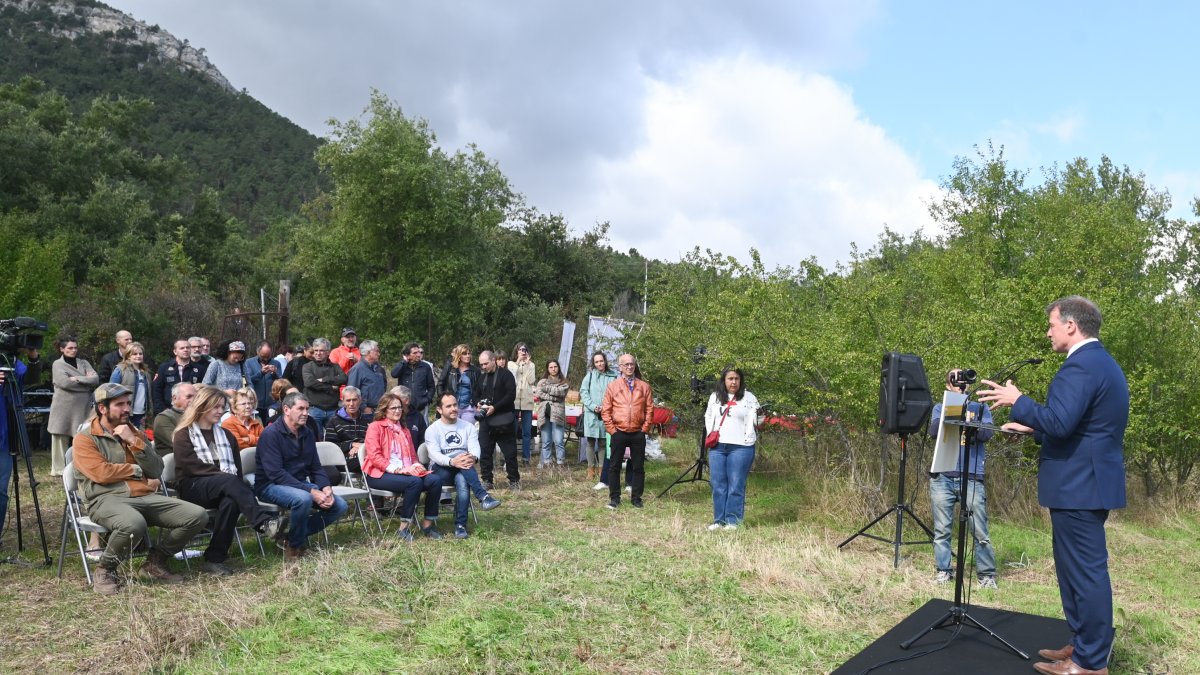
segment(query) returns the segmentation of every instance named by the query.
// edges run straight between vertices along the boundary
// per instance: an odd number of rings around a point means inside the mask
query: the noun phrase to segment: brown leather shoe
[[[163,583],[174,584],[182,583],[186,578],[171,571],[166,557],[156,549],[150,552],[138,570],[139,576]]]
[[[1071,658],[1073,651],[1073,644],[1068,644],[1060,649],[1042,649],[1038,651],[1038,655],[1043,658],[1052,661],[1063,661]]]
[[[285,545],[284,554],[284,558],[285,562],[297,562],[304,556],[304,550],[300,548],[296,548],[289,545]]]
[[[1099,670],[1092,670],[1086,669],[1080,666],[1071,659],[1067,659],[1050,663],[1035,663],[1034,668],[1040,672],[1049,675],[1108,675],[1109,671],[1106,667]]]

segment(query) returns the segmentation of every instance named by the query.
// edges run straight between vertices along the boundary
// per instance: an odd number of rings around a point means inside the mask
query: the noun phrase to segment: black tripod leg
[[[912,510],[907,504],[900,506],[926,533],[932,541],[934,534],[930,527],[927,526]],[[919,542],[923,544],[928,542]]]
[[[1029,655],[1019,649],[985,625],[977,620],[968,613],[964,613],[963,620],[972,626],[987,633],[993,638],[1007,647],[1025,660],[1029,660]]]
[[[895,506],[878,515],[875,519],[864,525],[861,529],[839,544],[837,548],[842,548],[856,538],[864,534],[869,529],[897,510],[900,506]]]
[[[950,623],[953,623],[955,619],[955,610],[950,610],[933,623],[915,635],[899,645],[902,649],[908,649],[911,645],[931,632],[940,628]]]

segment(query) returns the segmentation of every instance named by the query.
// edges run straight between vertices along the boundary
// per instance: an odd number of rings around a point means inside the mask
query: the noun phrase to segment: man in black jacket
[[[505,463],[505,467],[510,489],[520,490],[520,475],[518,465],[513,411],[516,392],[516,381],[510,370],[498,368],[492,351],[483,351],[478,358],[479,365],[483,373],[479,390],[480,402],[476,418],[479,424],[479,439],[481,451],[481,477],[486,489],[491,489],[493,481],[494,448],[499,444]]]
[[[173,347],[173,359],[161,363],[152,384],[152,391],[155,411],[166,411],[170,407],[172,390],[175,385],[182,382],[194,385],[202,383],[204,372],[199,365],[191,360],[191,349],[187,339],[177,339]]]
[[[413,432],[413,443],[418,446],[423,442],[428,422],[428,405],[431,403],[435,388],[433,371],[430,365],[423,361],[423,348],[419,343],[409,342],[402,349],[403,360],[394,366],[391,372],[392,377],[396,378],[399,385],[406,387],[411,391],[410,409],[405,423]]]
[[[115,341],[118,348],[111,352],[104,354],[100,360],[98,370],[101,383],[108,383],[113,371],[122,359],[122,355],[121,350],[134,341],[132,335],[128,330],[120,330],[115,335]]]

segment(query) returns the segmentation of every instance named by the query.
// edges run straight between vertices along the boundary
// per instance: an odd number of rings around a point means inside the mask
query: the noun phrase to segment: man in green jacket
[[[163,463],[140,431],[130,423],[132,406],[130,389],[115,383],[104,383],[94,391],[95,408],[88,430],[77,434],[73,441],[73,465],[80,492],[92,520],[109,529],[108,544],[101,557],[92,589],[101,595],[118,594],[125,582],[117,573],[118,566],[129,557],[134,547],[146,538],[148,527],[152,525],[162,528],[162,540],[149,554],[139,569],[139,576],[168,583],[180,583],[184,578],[171,572],[168,560],[207,525],[208,517],[205,509],[194,504],[165,496],[159,492]]]

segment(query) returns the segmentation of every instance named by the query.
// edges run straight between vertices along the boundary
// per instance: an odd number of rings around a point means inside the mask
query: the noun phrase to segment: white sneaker
[[[723,524],[718,522],[713,522],[707,526],[707,530],[711,532],[712,531],[716,531],[720,530],[723,526]]]
[[[728,531],[737,530],[739,526],[736,524],[728,523],[723,525],[723,529]]]
[[[596,491],[605,490],[609,487],[603,482],[599,482],[591,488]]]
[[[625,493],[630,494],[631,494],[632,490],[632,487],[630,486],[626,486],[624,490]]]
[[[947,571],[938,571],[935,576],[934,582],[937,584],[944,584],[949,582],[953,580],[953,576],[951,572]]]

